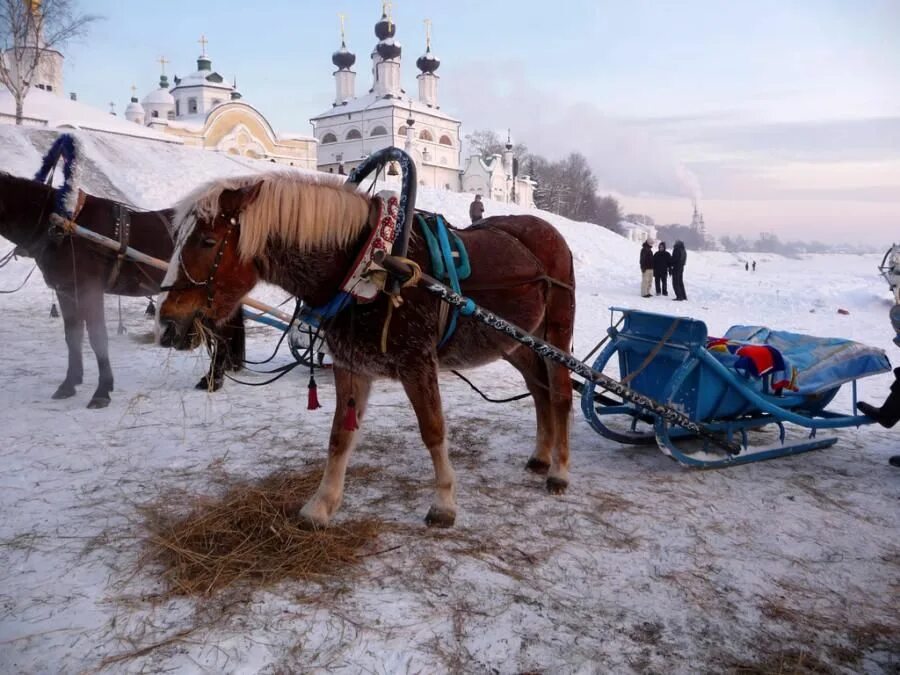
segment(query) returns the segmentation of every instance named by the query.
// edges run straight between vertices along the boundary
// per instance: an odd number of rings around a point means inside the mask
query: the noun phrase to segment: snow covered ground
[[[534,442],[532,403],[487,404],[450,374],[441,384],[459,482],[457,528],[430,532],[422,521],[431,499],[432,468],[400,386],[383,381],[372,396],[373,415],[350,465],[378,467],[368,482],[349,480],[340,519],[374,515],[394,525],[351,577],[311,589],[291,582],[254,593],[206,626],[208,601],[171,600],[159,605],[144,599],[161,589],[150,569],[133,574],[142,547],[137,506],[174,487],[214,495],[220,473],[250,477],[314,465],[323,459],[334,401],[327,373],[320,376],[321,411],[305,411],[306,377],[292,374],[263,389],[229,384],[212,396],[192,388],[205,369],[205,357],[163,350],[145,342],[152,325],[143,315],[145,301],[122,299],[128,334],[115,336],[116,297],[106,299],[116,388],[109,409],[85,410],[97,374],[87,347],[85,382],[74,399],[53,402],[49,397],[64,375],[66,358],[61,321],[47,317],[52,295],[36,274],[22,292],[2,296],[0,331],[0,673],[94,672],[106,657],[159,643],[163,645],[107,669],[116,672],[497,672],[806,672],[896,672],[900,664],[899,470],[887,466],[887,457],[900,451],[900,433],[876,427],[840,431],[834,449],[714,472],[688,471],[655,450],[620,446],[596,435],[577,413],[572,428],[572,483],[565,497],[547,496],[541,479],[522,470]],[[638,246],[595,226],[543,214],[565,234],[575,254],[578,291],[576,354],[584,355],[603,334],[611,304],[702,318],[716,335],[735,323],[755,323],[823,336],[842,336],[885,348],[892,358],[889,293],[875,271],[879,256],[757,257],[758,271],[745,273],[742,255],[690,252],[685,279],[690,302],[639,298]],[[195,152],[201,169],[163,171],[164,157],[115,172],[107,179],[131,200],[146,206],[222,170],[221,156],[168,146],[163,152]],[[497,398],[524,389],[512,368],[496,363],[470,376]],[[419,204],[465,224],[469,196],[422,189]],[[249,358],[267,355],[277,336],[271,328],[250,328]],[[28,174],[39,157],[22,144],[14,157],[4,152],[0,165]],[[32,265],[23,259],[0,270],[0,290],[17,286]],[[892,378],[884,374],[863,383],[862,397],[881,402]],[[523,210],[488,201],[487,214]],[[270,301],[284,298],[277,288],[258,289]],[[16,136],[3,132],[0,145],[9,150]],[[849,387],[834,404],[849,409]]]

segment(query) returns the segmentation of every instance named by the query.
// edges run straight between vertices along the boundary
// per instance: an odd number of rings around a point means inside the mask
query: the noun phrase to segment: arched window
[[[197,114],[198,110],[198,102],[196,98],[188,98],[188,114]]]
[[[447,135],[445,134],[440,137],[439,142],[439,143],[443,145],[452,146],[453,144],[451,138]]]
[[[375,136],[382,136],[387,135],[387,131],[384,126],[378,125],[371,130],[370,136],[374,137]]]
[[[398,132],[397,132],[399,136],[403,136],[403,137],[407,136],[408,129],[409,129],[407,125],[402,125],[404,126],[399,127]]]
[[[422,129],[419,134],[419,138],[422,140],[429,141],[433,142],[433,136],[430,131],[426,129]]]
[[[180,100],[176,100],[175,105],[175,112],[176,116],[180,116],[181,115],[180,104]]]
[[[357,140],[362,138],[362,134],[359,130],[354,128],[349,130],[345,136],[345,140]]]
[[[157,118],[159,117],[159,113],[157,110],[153,110],[151,113],[151,117],[153,118]]]
[[[323,144],[336,143],[338,139],[334,133],[328,132],[322,137],[321,142]]]

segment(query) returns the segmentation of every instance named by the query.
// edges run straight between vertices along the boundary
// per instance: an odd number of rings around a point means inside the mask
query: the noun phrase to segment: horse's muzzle
[[[183,341],[183,336],[179,337],[179,331],[176,322],[172,321],[161,321],[161,328],[159,342],[160,346],[171,348],[176,346],[180,341]]]

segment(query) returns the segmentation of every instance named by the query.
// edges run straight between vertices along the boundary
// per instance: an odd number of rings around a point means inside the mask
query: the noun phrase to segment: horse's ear
[[[235,189],[225,190],[221,193],[220,200],[220,209],[222,213],[233,214],[240,213],[244,208],[255,200],[258,196],[263,182],[261,181],[251,185]]]

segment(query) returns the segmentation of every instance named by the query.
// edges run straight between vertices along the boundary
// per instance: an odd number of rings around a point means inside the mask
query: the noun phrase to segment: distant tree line
[[[880,248],[869,245],[847,244],[828,244],[818,241],[788,241],[782,242],[776,234],[769,232],[762,232],[756,239],[744,237],[740,235],[720,237],[721,248],[730,252],[747,252],[774,253],[788,256],[809,253],[858,253],[881,252]]]
[[[622,218],[621,206],[613,196],[598,194],[598,182],[586,158],[581,153],[572,153],[559,161],[551,161],[544,157],[530,152],[525,144],[518,142],[512,148],[518,163],[518,176],[531,176],[536,183],[534,198],[538,208],[578,221],[590,222],[619,233],[619,222]],[[477,153],[485,160],[496,154],[501,155],[507,145],[493,130],[478,130],[466,136],[471,153]]]

